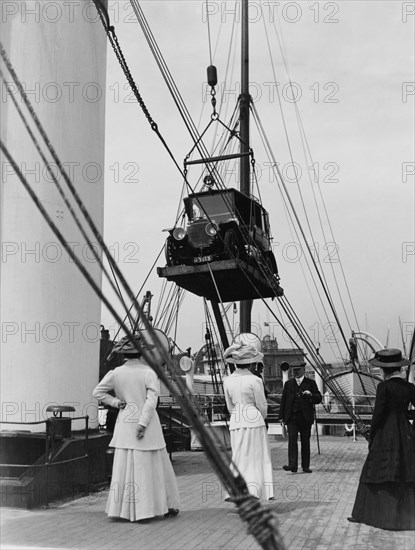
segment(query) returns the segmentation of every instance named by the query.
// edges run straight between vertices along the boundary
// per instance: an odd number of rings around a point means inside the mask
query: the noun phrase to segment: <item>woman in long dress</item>
[[[267,412],[267,402],[265,397],[263,381],[250,371],[250,366],[263,360],[263,354],[250,345],[238,343],[229,347],[224,354],[225,361],[235,364],[235,369],[233,373],[224,379],[224,389],[226,404],[230,414],[229,426],[232,452],[232,461],[245,479],[250,493],[258,498],[269,499],[274,497],[272,468],[267,430],[265,423]]]
[[[401,367],[410,363],[402,357],[400,350],[394,349],[384,349],[377,352],[375,357],[369,362],[374,366],[381,367],[384,374],[384,381],[378,384],[369,440],[369,452],[362,470],[352,514],[348,521],[368,524],[374,527],[391,530],[415,530],[415,428],[408,419],[408,403],[415,405],[415,385],[404,380],[400,374]]]
[[[141,355],[127,338],[123,338],[113,350],[122,353],[127,360],[124,365],[108,372],[92,393],[94,397],[105,404],[120,409],[110,446],[115,448],[112,476],[106,511],[109,517],[122,518],[133,521],[160,516],[176,516],[179,512],[179,496],[177,484],[173,469],[168,456],[160,422],[156,409],[159,393],[159,381],[154,371],[141,359]],[[137,341],[140,346],[141,340],[137,335]],[[115,397],[108,392],[115,392]]]

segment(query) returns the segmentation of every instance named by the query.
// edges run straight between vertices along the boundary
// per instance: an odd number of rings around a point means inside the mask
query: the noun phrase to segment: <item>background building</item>
[[[291,363],[291,362],[305,359],[305,352],[301,349],[283,348],[279,348],[277,340],[267,335],[262,339],[262,350],[264,354],[264,358],[263,362],[264,366],[263,375],[265,385],[268,391],[272,393],[282,393],[283,384],[282,379],[282,372],[281,365],[285,362]]]

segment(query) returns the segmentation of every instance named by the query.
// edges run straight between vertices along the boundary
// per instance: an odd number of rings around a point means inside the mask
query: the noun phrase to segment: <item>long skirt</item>
[[[122,518],[132,521],[163,515],[170,509],[179,507],[179,493],[174,472],[165,448],[158,450],[144,451],[125,449],[115,449],[111,483],[106,509],[107,516]]]
[[[241,428],[234,430],[230,430],[230,434],[232,453],[232,460],[246,481],[250,493],[258,498],[266,500],[273,498],[274,494],[273,483],[273,476],[267,430],[265,426],[251,428]]]
[[[360,482],[358,488],[352,514],[353,519],[359,522],[378,528],[389,530],[415,530],[415,483],[403,483],[387,482],[380,484]]]

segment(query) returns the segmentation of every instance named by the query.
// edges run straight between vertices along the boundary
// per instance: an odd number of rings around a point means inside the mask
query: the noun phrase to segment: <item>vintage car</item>
[[[168,230],[170,234],[165,244],[166,260],[168,266],[181,265],[195,265],[219,260],[232,259],[241,259],[248,263],[258,266],[266,267],[272,274],[277,275],[277,267],[274,255],[271,249],[271,240],[268,213],[255,198],[246,196],[236,189],[231,188],[224,190],[217,190],[211,189],[190,195],[184,199],[185,212],[187,219],[186,228],[178,227]]]

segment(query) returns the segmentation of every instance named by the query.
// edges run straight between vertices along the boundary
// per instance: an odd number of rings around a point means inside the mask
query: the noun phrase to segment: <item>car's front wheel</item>
[[[272,251],[269,251],[265,253],[265,257],[266,263],[269,269],[274,275],[278,275],[278,269],[275,257]]]
[[[225,251],[228,257],[232,259],[238,259],[241,257],[241,253],[242,247],[239,236],[234,228],[229,228],[224,235],[224,243]]]

